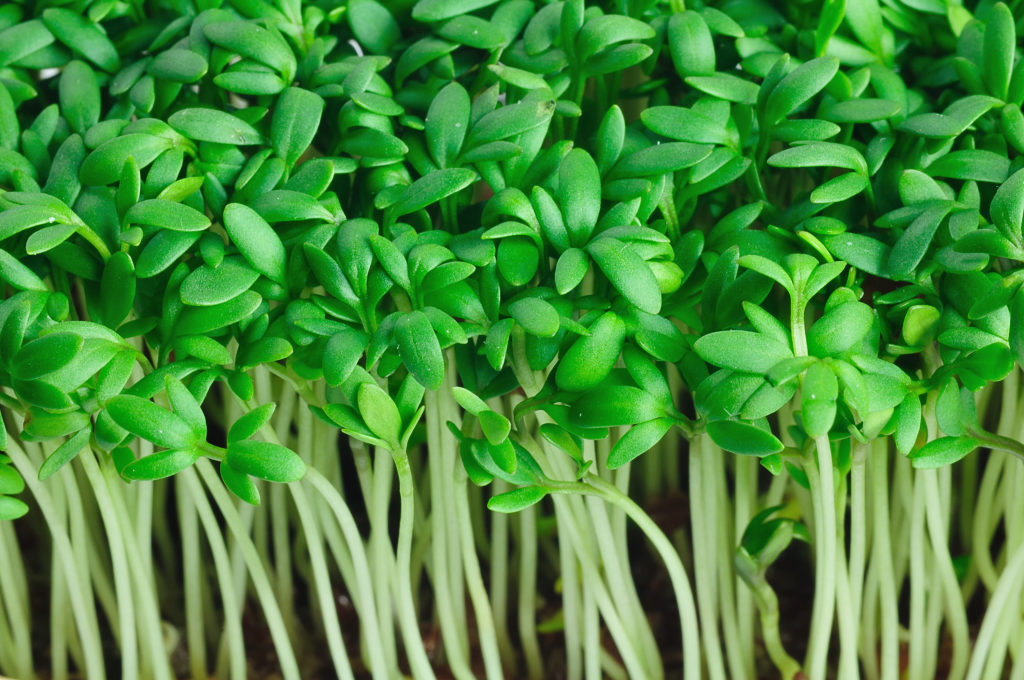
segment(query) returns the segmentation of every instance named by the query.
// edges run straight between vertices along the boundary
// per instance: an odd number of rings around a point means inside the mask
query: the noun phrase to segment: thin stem
[[[879,576],[879,594],[878,603],[880,611],[881,647],[880,661],[881,680],[897,680],[899,676],[898,606],[890,536],[889,506],[888,497],[888,451],[886,446],[874,445],[871,455],[873,515],[872,560],[877,565]]]
[[[184,484],[175,484],[179,523],[181,534],[181,547],[186,636],[190,669],[193,677],[202,678],[207,676],[206,643],[202,607],[202,587],[205,574],[202,568],[198,516],[195,506],[188,497],[188,493]]]
[[[476,615],[480,647],[488,680],[500,680],[503,676],[501,660],[492,612],[480,569],[471,526],[467,520],[469,513],[466,484],[467,479],[465,471],[460,469],[456,473],[455,496],[456,510],[461,516],[460,528],[463,562],[468,590]],[[410,496],[413,483],[411,475],[407,473]]]
[[[325,629],[327,645],[333,662],[336,675],[342,680],[354,680],[354,675],[346,651],[338,619],[335,613],[335,607],[331,585],[319,529],[303,488],[297,483],[289,486],[303,532],[306,536],[317,596]]]
[[[79,456],[94,493],[106,533],[111,557],[111,565],[114,572],[121,575],[114,583],[117,595],[118,618],[120,638],[119,643],[122,656],[122,678],[126,680],[138,678],[139,664],[136,631],[135,598],[133,597],[124,540],[120,530],[112,500],[107,492],[103,478],[95,459],[90,451],[83,451]]]
[[[536,609],[537,547],[536,506],[530,506],[519,513],[520,529],[519,536],[518,623],[520,640],[527,667],[527,677],[531,680],[539,680],[545,676],[536,628]],[[576,587],[575,564],[564,538],[560,536],[560,555],[563,563],[570,562],[572,569],[563,569],[563,610],[566,621],[567,677],[571,679],[576,677],[571,671],[573,667],[573,656],[569,650],[578,650],[578,645],[570,645],[568,638],[578,630],[571,618],[568,602],[570,594],[574,595]]]
[[[814,537],[816,578],[809,644],[804,666],[810,678],[824,678],[829,644],[831,636],[836,602],[836,564],[837,552],[836,531],[837,527],[833,464],[830,443],[827,434],[815,438],[816,468],[813,463],[807,466],[808,478],[811,486],[816,520]]]
[[[980,680],[985,664],[990,659],[994,637],[999,629],[1004,610],[1008,605],[1012,608],[1019,606],[1021,588],[1024,583],[1024,544],[1016,549],[999,579],[991,599],[976,640],[970,664],[967,671],[966,680]]]
[[[10,619],[8,634],[2,636],[3,640],[10,642],[13,659],[11,665],[14,673],[26,680],[35,679],[31,640],[31,621],[26,580],[24,570],[24,561],[12,523],[0,523],[0,572],[3,576],[0,580],[0,591],[4,605],[0,607],[0,619],[5,627]],[[2,615],[6,610],[6,617]]]
[[[246,656],[240,618],[240,608],[237,602],[233,586],[234,582],[231,561],[220,525],[216,519],[208,499],[192,469],[186,469],[176,478],[183,483],[185,500],[194,507],[204,531],[213,559],[215,572],[224,614],[224,635],[232,680],[243,680],[246,676]]]
[[[415,680],[433,680],[435,676],[426,655],[419,628],[411,585],[411,556],[414,521],[414,481],[408,458],[404,451],[393,452],[398,475],[400,500],[400,511],[397,553],[395,564],[396,584],[396,596],[399,620],[407,656]],[[472,535],[469,539],[472,548]],[[500,677],[500,661],[498,671]]]
[[[505,670],[515,675],[515,651],[510,638],[507,624],[508,618],[509,561],[509,527],[510,519],[506,513],[491,513],[491,534],[489,575],[491,606],[497,630],[498,643],[502,658],[505,659]],[[495,494],[508,490],[508,484],[502,480],[494,480]],[[523,645],[525,656],[528,643],[524,638]]]
[[[445,474],[441,453],[445,445],[443,438],[444,427],[442,409],[437,392],[429,391],[425,395],[425,411],[427,422],[427,448],[431,453],[438,452],[438,456],[429,466],[431,505],[432,554],[433,566],[432,578],[436,595],[436,605],[446,656],[456,680],[472,680],[473,676],[468,665],[468,649],[462,645],[459,623],[454,605],[449,571],[448,528],[444,509],[446,496],[444,478]]]
[[[700,676],[699,627],[693,595],[685,569],[677,553],[669,540],[653,520],[630,498],[619,491],[615,486],[600,478],[593,475],[586,475],[586,484],[592,487],[609,502],[625,511],[652,543],[664,562],[674,589],[679,610],[684,656],[684,680],[697,680]]]
[[[344,536],[352,557],[356,589],[359,593],[359,600],[365,604],[360,616],[368,633],[365,638],[371,663],[370,669],[374,680],[383,680],[394,677],[392,667],[387,665],[385,652],[380,643],[379,631],[382,624],[389,625],[390,619],[381,623],[376,615],[371,574],[363,543],[354,518],[337,489],[314,468],[310,467],[306,472],[305,478],[320,495],[334,514]]]
[[[116,519],[120,524],[121,535],[125,541],[126,553],[128,560],[128,571],[135,584],[134,596],[136,600],[140,631],[145,643],[141,650],[148,651],[153,671],[153,677],[157,680],[170,680],[171,676],[168,654],[164,644],[163,633],[155,585],[145,572],[138,544],[126,538],[130,536],[131,521],[124,499],[119,490],[125,488],[113,467],[112,461],[102,460],[100,466],[105,482],[104,488],[113,505]],[[90,465],[94,463],[91,450],[87,449],[79,455],[88,474]]]
[[[282,675],[285,680],[300,680],[300,675],[293,648],[289,639],[282,615],[262,562],[235,506],[220,482],[209,461],[201,458],[195,465],[240,548],[259,600],[264,612],[266,621],[281,667]]]
[[[705,461],[707,457],[702,453],[708,445],[705,435],[691,443],[689,457],[690,513],[694,551],[694,567],[697,590],[697,604],[700,614],[700,627],[709,677],[713,680],[725,680],[726,676],[718,630],[718,618],[716,609],[715,582],[717,573],[713,537],[709,533],[706,520],[707,508],[711,507],[706,497],[709,481]]]
[[[49,528],[55,553],[62,564],[72,611],[81,641],[85,667],[84,672],[90,679],[101,680],[106,677],[103,660],[103,652],[98,636],[99,628],[94,608],[88,606],[85,590],[80,573],[79,564],[75,559],[63,522],[55,510],[53,501],[48,490],[38,480],[35,467],[31,465],[25,453],[12,438],[8,438],[6,452],[31,491]]]
[[[910,517],[910,536],[909,551],[910,573],[910,616],[909,667],[911,680],[925,680],[925,651],[926,641],[925,618],[926,592],[927,584],[925,558],[925,538],[924,517],[926,509],[926,501],[923,484],[918,476],[913,484],[912,511]]]

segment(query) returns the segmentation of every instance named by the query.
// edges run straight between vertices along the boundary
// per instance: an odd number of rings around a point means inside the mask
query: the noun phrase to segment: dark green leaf
[[[656,315],[661,310],[661,293],[657,281],[646,262],[625,244],[614,238],[599,238],[587,245],[586,249],[602,272],[621,295],[641,310]]]
[[[739,421],[720,420],[707,423],[707,432],[714,443],[725,450],[745,455],[764,456],[783,451],[783,444],[772,433],[754,425]]]
[[[765,374],[778,362],[794,356],[790,348],[776,340],[761,334],[748,331],[734,331],[713,332],[700,338],[694,344],[694,349],[701,358],[709,363],[721,367],[748,373]]]
[[[223,215],[224,226],[231,240],[245,259],[254,269],[268,278],[282,284],[285,277],[286,255],[284,246],[280,238],[271,226],[257,213],[246,205],[231,202],[225,207]]]
[[[290,87],[279,96],[274,112],[271,127],[271,140],[276,154],[285,161],[286,165],[291,168],[310,145],[319,127],[325,103],[322,97],[305,89]]]
[[[186,449],[196,444],[198,439],[190,427],[181,417],[163,409],[148,400],[135,396],[122,394],[110,399],[106,405],[107,411],[115,422],[129,432],[137,436],[169,449]]]
[[[267,481],[285,483],[301,480],[305,473],[305,465],[302,459],[294,452],[278,444],[248,440],[234,442],[228,446],[225,462],[229,465],[239,471]]]
[[[968,436],[962,436],[956,437],[948,436],[932,440],[919,449],[909,454],[913,467],[919,469],[931,469],[943,467],[959,461],[973,451],[979,444],[976,440]]]
[[[144,481],[160,479],[172,476],[190,467],[199,457],[199,453],[194,450],[167,450],[155,453],[130,463],[121,470],[121,474],[127,479],[131,480]]]

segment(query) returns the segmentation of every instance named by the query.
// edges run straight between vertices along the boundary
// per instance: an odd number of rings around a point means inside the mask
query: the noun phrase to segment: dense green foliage
[[[0,470],[0,520],[0,559],[0,672],[17,677],[230,678],[260,675],[249,627],[265,629],[282,677],[467,678],[858,678],[897,680],[904,651],[910,680],[1024,677],[1024,443],[1024,268],[1024,63],[1018,57],[1019,3],[850,0],[767,2],[437,0],[303,4],[300,0],[85,0],[0,5]],[[814,578],[781,615],[772,566],[785,551]],[[671,617],[640,576],[655,563],[674,594]],[[690,507],[658,525],[647,512],[682,493]],[[337,593],[354,607],[358,623],[341,624]],[[49,607],[39,605],[37,571],[49,583]],[[788,631],[809,625],[806,647]]]

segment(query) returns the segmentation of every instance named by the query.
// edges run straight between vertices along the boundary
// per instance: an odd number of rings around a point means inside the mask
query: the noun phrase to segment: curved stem
[[[966,680],[979,680],[990,655],[993,643],[1004,610],[1007,606],[1018,607],[1021,588],[1024,583],[1024,545],[1020,545],[1013,554],[997,583],[977,637],[970,664],[967,671]]]
[[[205,533],[212,556],[224,615],[224,632],[230,664],[231,680],[244,680],[247,671],[244,640],[239,613],[240,609],[233,586],[235,581],[230,558],[224,539],[222,530],[214,514],[207,497],[193,469],[185,469],[177,478],[183,482],[188,502],[193,504]]]
[[[320,533],[303,487],[298,484],[290,484],[289,486],[303,532],[306,536],[317,596],[325,629],[327,643],[334,665],[336,675],[342,680],[354,680],[354,675],[346,651],[336,611]]]
[[[365,638],[371,663],[371,672],[374,680],[384,680],[393,677],[391,668],[386,663],[384,651],[380,644],[378,632],[382,625],[377,617],[371,575],[365,550],[354,517],[335,487],[314,468],[308,467],[304,479],[312,485],[331,509],[340,527],[352,557],[356,588],[359,592],[359,600],[365,604],[360,616],[368,632]]]
[[[815,587],[810,636],[805,665],[810,678],[824,678],[829,644],[832,632],[836,600],[836,568],[837,549],[836,532],[837,528],[836,505],[831,447],[827,434],[815,439],[816,467],[808,466],[808,477],[812,491],[815,515]]]
[[[881,649],[880,680],[898,680],[899,673],[898,605],[890,533],[888,486],[888,449],[883,446],[874,446],[871,455],[873,513],[872,559],[877,565],[879,576],[879,592],[878,605],[880,609]]]
[[[106,677],[102,648],[98,635],[99,628],[94,608],[89,608],[85,595],[86,591],[82,581],[79,565],[76,561],[63,522],[56,512],[48,490],[38,480],[36,472],[25,453],[10,437],[7,442],[6,452],[31,491],[49,528],[56,556],[63,564],[64,575],[67,582],[72,612],[78,631],[83,651],[86,676],[92,679],[101,680]]]
[[[536,506],[531,506],[520,511],[518,602],[518,622],[520,639],[527,667],[527,677],[531,680],[540,680],[544,676],[544,671],[536,628],[536,584],[538,555],[536,517]],[[563,601],[576,591],[575,579],[575,569],[563,569]],[[567,560],[565,556],[571,557],[571,552],[560,537],[560,555],[563,565],[568,562],[574,567],[574,560]],[[574,621],[569,620],[569,607],[563,604],[566,620],[566,636],[577,630]],[[569,653],[569,648],[577,649],[578,645],[571,646],[567,639],[567,665],[571,669],[573,665]],[[573,680],[574,676],[570,671],[566,676]]]
[[[718,630],[716,587],[717,569],[714,546],[714,538],[708,528],[706,515],[713,514],[712,505],[706,497],[710,487],[710,472],[707,468],[708,456],[704,455],[708,445],[706,435],[692,441],[689,455],[690,515],[694,548],[693,560],[697,590],[696,594],[700,617],[700,627],[708,673],[711,680],[725,680],[726,674]]]
[[[414,482],[407,454],[403,451],[393,452],[399,483],[400,505],[399,527],[395,567],[398,614],[404,644],[413,676],[417,680],[432,680],[435,676],[427,657],[420,632],[411,585],[411,563],[412,537],[415,515]]]
[[[122,678],[126,680],[138,678],[139,663],[136,630],[135,599],[132,592],[124,538],[121,533],[113,503],[105,488],[105,483],[91,451],[83,451],[79,456],[93,491],[106,533],[111,557],[111,567],[114,572],[121,575],[114,583],[116,589],[119,630],[119,644],[122,656]]]
[[[468,590],[475,611],[481,652],[484,660],[486,677],[490,680],[500,680],[503,676],[501,661],[494,621],[494,617],[482,576],[473,538],[472,528],[468,520],[469,512],[466,483],[466,473],[460,469],[456,473],[455,495],[456,511],[461,516],[460,529],[463,563]],[[411,473],[406,469],[407,484],[411,490],[413,484]]]
[[[676,597],[679,612],[684,654],[684,679],[689,680],[698,680],[700,676],[700,648],[699,627],[693,595],[685,569],[671,542],[653,520],[630,498],[624,494],[616,487],[602,478],[589,474],[585,478],[586,484],[609,502],[622,509],[637,525],[652,543],[664,562],[670,577]]]
[[[197,461],[195,465],[241,550],[244,560],[263,610],[273,643],[278,655],[283,678],[287,680],[300,680],[300,674],[292,645],[289,639],[282,615],[268,577],[261,560],[236,508],[214,472],[211,463],[204,458]]]

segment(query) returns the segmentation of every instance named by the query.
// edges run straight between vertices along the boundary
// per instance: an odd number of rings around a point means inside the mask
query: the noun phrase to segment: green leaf
[[[291,82],[296,70],[296,57],[282,37],[277,33],[248,22],[238,21],[217,21],[205,23],[202,28],[206,38],[215,44],[227,50],[266,65],[277,70],[282,74],[284,81]]]
[[[155,453],[130,463],[122,469],[121,473],[126,479],[140,481],[156,480],[172,476],[190,467],[200,457],[198,451],[192,450],[168,450]]]
[[[607,469],[616,469],[630,462],[637,457],[657,445],[674,425],[674,421],[670,418],[660,418],[658,419],[635,425],[616,441],[609,453],[606,464]]]
[[[0,496],[0,520],[15,520],[27,514],[30,508],[21,500],[8,496]]]
[[[690,76],[713,76],[716,67],[715,48],[709,28],[703,16],[695,11],[688,10],[681,13],[673,14],[668,23],[668,42],[673,63],[678,74],[683,78]]]
[[[882,276],[886,274],[886,264],[889,258],[889,248],[882,242],[863,234],[847,232],[841,234],[825,236],[821,239],[828,249],[838,258],[855,267],[875,276]]]
[[[513,319],[530,334],[541,337],[553,337],[560,328],[559,314],[551,304],[537,297],[525,297],[510,304],[508,309]]]
[[[222,303],[235,298],[250,288],[259,277],[259,273],[230,257],[219,264],[216,268],[205,265],[201,266],[187,276],[181,283],[180,294],[181,300],[186,304],[194,306],[208,306]]]
[[[982,78],[990,93],[1000,99],[1006,100],[1016,53],[1016,30],[1014,16],[1004,3],[998,2],[989,9],[984,34],[982,56]]]
[[[611,385],[588,393],[573,403],[570,408],[570,418],[583,427],[600,428],[633,425],[666,416],[665,407],[656,397],[636,387],[616,385]]]
[[[360,385],[357,394],[357,404],[361,418],[372,433],[382,440],[388,443],[392,450],[396,450],[399,446],[402,430],[402,423],[401,416],[396,405],[388,393],[373,383],[367,382]]]
[[[1002,234],[1018,245],[1024,243],[1024,235],[1022,235],[1022,222],[1024,222],[1024,170],[1019,170],[1002,183],[993,197],[990,206],[992,221]]]
[[[866,176],[855,172],[850,172],[835,177],[814,189],[810,196],[811,203],[826,204],[836,203],[850,199],[867,189],[870,183]]]
[[[765,374],[778,362],[793,356],[791,349],[778,341],[762,334],[748,331],[731,330],[710,333],[698,339],[694,344],[694,349],[703,360],[717,366],[747,373]]]
[[[745,255],[739,259],[739,265],[757,272],[768,278],[773,280],[783,287],[787,291],[792,294],[795,292],[795,286],[790,276],[779,264],[774,261],[759,255]]]
[[[621,353],[626,333],[625,323],[613,312],[605,312],[589,327],[589,335],[578,338],[566,352],[558,363],[555,374],[555,382],[561,390],[582,392],[593,388],[607,378],[618,359]]]
[[[428,317],[422,311],[413,311],[401,316],[395,327],[395,333],[402,362],[417,381],[427,389],[439,389],[444,381],[444,361],[439,344]]]
[[[198,443],[198,439],[185,420],[147,400],[136,396],[121,394],[107,401],[106,408],[113,421],[132,434],[169,449],[187,449]]]
[[[624,298],[643,311],[656,315],[661,309],[661,293],[657,281],[646,262],[625,244],[615,238],[599,238],[587,245],[586,249],[607,279]]]
[[[854,171],[864,175],[868,174],[867,164],[862,155],[852,147],[841,144],[828,142],[811,142],[780,151],[768,158],[768,164],[775,167],[793,168],[814,167],[838,167]]]
[[[386,6],[374,0],[349,0],[347,18],[350,26],[357,40],[373,54],[385,54],[401,37],[400,27]]]
[[[490,497],[488,501],[487,508],[495,512],[508,513],[514,513],[540,502],[548,493],[546,488],[538,486],[527,486]]]
[[[321,95],[296,87],[290,87],[280,95],[276,104],[271,125],[271,140],[275,152],[290,169],[297,161],[311,144],[319,127],[325,103]]]
[[[213,108],[186,108],[176,112],[167,119],[168,124],[183,135],[194,140],[234,145],[250,145],[261,144],[265,141],[260,132],[241,119],[231,114]]]
[[[834,57],[821,57],[806,62],[784,77],[769,93],[765,105],[764,118],[770,126],[776,124],[820,92],[835,77],[839,67],[839,60]]]
[[[717,73],[710,76],[690,76],[685,78],[685,82],[696,89],[720,99],[746,105],[755,105],[759,89],[757,85],[745,79],[726,73]]]
[[[498,0],[419,0],[413,8],[412,14],[414,19],[425,22],[434,22],[452,18],[456,16],[469,13],[494,4]]]
[[[280,238],[271,226],[257,213],[247,206],[239,203],[229,203],[224,209],[223,216],[224,226],[231,240],[248,263],[257,271],[277,283],[283,283],[285,279],[286,254],[284,246]]]
[[[825,363],[817,362],[809,367],[804,377],[801,404],[804,428],[809,437],[816,438],[827,434],[831,428],[835,419],[837,406],[836,401],[838,397],[838,382],[835,375]]]
[[[654,106],[641,111],[641,119],[646,127],[656,133],[669,138],[691,143],[729,145],[732,141],[723,125],[692,109],[673,106]]]
[[[174,48],[158,53],[148,65],[147,70],[154,77],[175,82],[186,83],[193,83],[202,79],[207,73],[208,65],[203,56],[189,49]]]
[[[87,59],[110,73],[116,72],[120,67],[120,59],[116,48],[104,32],[99,27],[76,12],[61,8],[50,8],[42,11],[42,19],[53,36]]]
[[[406,189],[401,198],[391,208],[396,216],[407,214],[427,207],[473,184],[477,178],[476,172],[466,168],[445,168],[431,172],[417,180]]]
[[[332,335],[325,346],[323,361],[324,378],[329,385],[339,385],[345,382],[363,356],[367,345],[367,338],[362,332],[346,328]]]
[[[556,291],[561,295],[565,295],[574,289],[583,281],[589,268],[590,260],[586,253],[578,248],[569,248],[562,253],[557,262],[554,274]]]
[[[88,445],[91,434],[91,429],[85,428],[72,435],[48,456],[39,468],[38,476],[40,481],[44,481],[60,470],[65,465],[71,461]]]
[[[596,163],[588,153],[581,149],[574,149],[563,159],[559,167],[559,180],[556,194],[572,244],[578,246],[585,244],[593,231],[599,215],[601,203],[601,180]]]
[[[493,110],[484,115],[474,124],[466,143],[468,147],[474,147],[484,143],[510,138],[533,129],[547,122],[554,112],[555,104],[553,100],[536,100],[528,99]]]
[[[807,331],[807,343],[809,352],[816,356],[828,356],[842,353],[854,346],[870,331],[874,323],[874,312],[871,307],[861,302],[851,301],[832,307]]]
[[[75,132],[82,134],[98,122],[101,111],[100,91],[94,71],[85,63],[77,60],[73,60],[65,66],[60,78],[59,87],[59,97],[61,114]]]
[[[262,299],[257,292],[249,290],[223,303],[201,307],[193,307],[185,309],[179,318],[177,325],[177,332],[181,335],[202,335],[218,329],[224,328],[247,318],[260,306]]]
[[[304,476],[306,467],[304,462],[297,454],[285,447],[275,443],[247,440],[233,442],[228,448],[225,462],[236,470],[261,479],[272,482],[286,483],[298,481]]]
[[[269,421],[276,408],[276,403],[269,403],[257,407],[248,412],[233,423],[227,434],[227,442],[230,444],[252,437]]]
[[[888,262],[888,269],[891,276],[896,279],[908,279],[924,258],[941,223],[948,211],[948,205],[941,205],[926,210],[910,224],[894,245],[889,255]]]
[[[132,206],[125,215],[125,220],[130,223],[142,224],[168,230],[190,232],[201,231],[209,227],[212,222],[203,213],[185,204],[162,199],[152,199],[141,201]]]
[[[739,421],[720,420],[707,423],[707,432],[713,442],[720,447],[725,450],[744,455],[765,456],[779,452],[784,449],[783,443],[770,432],[751,424]]]
[[[53,249],[71,237],[76,231],[75,225],[55,224],[55,225],[38,229],[32,232],[29,236],[25,244],[25,249],[27,254],[32,255],[43,253]]]
[[[53,43],[55,39],[53,35],[39,18],[27,21],[17,23],[0,31],[0,66],[7,66],[45,48]]]
[[[942,156],[929,165],[926,169],[929,175],[956,179],[995,183],[1000,183],[1006,180],[1010,165],[1010,160],[1006,156],[990,151],[976,149],[955,151]]]
[[[75,334],[58,332],[46,335],[25,344],[13,358],[11,365],[13,377],[23,380],[35,380],[54,373],[71,362],[82,348],[84,339]]]
[[[468,93],[462,85],[453,81],[440,90],[430,104],[425,122],[425,138],[432,157],[439,167],[444,168],[454,164],[460,153],[470,122],[471,101]]]
[[[212,338],[201,335],[185,335],[175,338],[174,348],[179,356],[191,356],[212,365],[226,365],[232,362],[231,354],[225,346]]]
[[[219,466],[219,470],[221,478],[227,488],[240,499],[252,505],[259,505],[260,501],[260,495],[257,487],[246,474],[237,470],[226,462],[222,462]]]
[[[22,290],[47,291],[48,287],[33,271],[16,259],[5,250],[0,249],[0,279],[8,283],[15,288]]]
[[[909,457],[914,468],[919,469],[931,469],[943,467],[957,462],[969,454],[979,446],[979,442],[971,437],[967,436],[961,436],[955,437],[947,436],[930,441],[919,449],[910,453]]]
[[[81,166],[79,176],[82,183],[89,185],[105,185],[115,182],[120,178],[122,169],[128,157],[132,157],[139,168],[143,168],[149,165],[162,153],[173,146],[174,142],[166,137],[147,134],[127,134],[104,142],[87,156]]]

